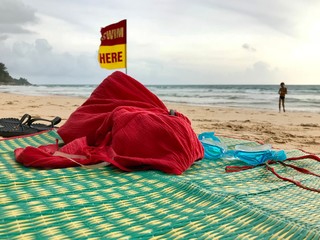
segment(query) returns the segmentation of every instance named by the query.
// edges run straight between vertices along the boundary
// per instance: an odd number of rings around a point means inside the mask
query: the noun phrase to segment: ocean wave
[[[269,109],[277,109],[278,105],[278,85],[153,85],[146,87],[163,101],[179,103],[183,103],[197,105],[205,105],[229,107]],[[98,85],[45,85],[23,86],[0,86],[0,92],[37,96],[56,95],[87,98]],[[300,111],[320,112],[320,85],[296,85],[288,87],[288,94],[286,97],[286,102],[287,110]]]

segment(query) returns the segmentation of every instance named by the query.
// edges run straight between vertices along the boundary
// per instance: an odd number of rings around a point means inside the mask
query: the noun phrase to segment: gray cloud
[[[202,84],[214,84],[218,83],[229,84],[268,84],[277,83],[281,80],[281,75],[280,71],[276,68],[272,68],[268,63],[261,61],[257,61],[250,66],[245,69],[236,71],[235,70],[225,71],[219,71],[217,67],[212,67],[212,69],[204,71],[198,68],[193,69],[193,74],[187,73],[184,74],[186,78],[197,76],[197,79],[193,79],[193,82],[197,82],[200,78]]]
[[[255,52],[256,50],[256,49],[247,43],[246,43],[242,45],[242,49],[243,47],[246,51],[247,50],[251,52]]]
[[[271,83],[275,83],[279,81],[280,73],[278,69],[276,68],[272,69],[270,65],[268,63],[261,61],[257,61],[259,62],[256,62],[250,67],[245,70],[242,77],[246,83],[255,84],[259,83],[263,84],[264,83],[266,84]]]
[[[230,0],[226,1],[216,0],[206,0],[207,4],[213,8],[219,8],[233,13],[239,15],[246,16],[253,21],[264,25],[269,27],[269,28],[287,35],[293,36],[297,36],[297,30],[296,28],[298,23],[297,16],[303,15],[307,11],[314,8],[319,2],[316,0],[305,1],[303,0],[298,0],[290,1],[290,3],[282,1],[268,1],[262,0],[248,1]]]
[[[30,33],[30,31],[25,28],[25,25],[31,23],[36,23],[37,19],[35,15],[35,10],[32,8],[24,4],[22,1],[18,0],[1,0],[0,9],[0,32],[5,33]]]
[[[0,62],[4,62],[14,77],[25,77],[33,83],[87,83],[99,81],[112,71],[101,69],[97,60],[100,27],[124,19],[128,19],[128,73],[145,83],[151,84],[218,83],[254,83],[259,79],[264,82],[276,81],[278,72],[273,66],[283,66],[280,71],[293,68],[286,61],[280,62],[278,56],[288,56],[288,49],[279,46],[293,45],[292,38],[304,24],[296,25],[296,21],[302,22],[307,12],[320,4],[313,0],[308,1],[298,0],[287,1],[213,0],[184,0],[138,1],[95,0],[89,3],[87,0],[71,1],[58,0],[54,1],[32,0],[1,0],[0,13]],[[276,45],[280,47],[278,51],[264,52]],[[17,34],[30,33],[32,29],[36,34],[24,34],[23,38]],[[35,8],[28,7],[27,4]]]
[[[54,84],[55,83],[70,83],[74,84],[75,82],[84,83],[95,83],[101,81],[105,76],[105,72],[101,71],[95,54],[84,54],[72,55],[68,53],[57,53],[53,51],[53,48],[46,39],[36,39],[33,44],[21,41],[13,44],[12,48],[6,47],[0,47],[1,52],[5,55],[0,56],[0,62],[4,62],[8,69],[11,75],[16,78],[21,77],[27,78],[31,83],[36,84],[44,83],[45,82]],[[5,62],[2,58],[6,59]]]
[[[8,36],[4,34],[0,34],[0,41],[3,41],[7,39],[8,37]]]

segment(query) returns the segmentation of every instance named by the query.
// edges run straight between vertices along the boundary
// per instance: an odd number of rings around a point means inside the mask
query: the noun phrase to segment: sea
[[[240,108],[265,109],[278,111],[278,101],[279,97],[278,93],[279,85],[146,85],[147,88],[165,102],[181,103],[193,105]],[[0,86],[0,92],[37,96],[54,95],[88,98],[97,85],[53,85],[14,86]],[[285,101],[287,111],[300,111],[320,113],[320,85],[287,85],[288,91]]]

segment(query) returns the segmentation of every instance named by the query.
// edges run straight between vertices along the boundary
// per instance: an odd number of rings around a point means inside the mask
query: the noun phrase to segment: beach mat
[[[54,130],[37,135],[0,141],[0,239],[320,239],[320,194],[302,189],[291,183],[280,180],[263,166],[237,173],[226,173],[224,168],[228,165],[244,164],[223,160],[210,160],[204,159],[196,163],[182,175],[170,175],[157,171],[123,172],[111,166],[93,169],[79,167],[62,169],[42,170],[26,168],[15,162],[13,151],[16,147],[37,146],[55,143],[59,136]],[[315,187],[320,185],[319,178],[300,173],[279,165],[274,165],[278,173],[292,177],[309,186]],[[320,174],[320,163],[308,159],[304,159],[293,163]],[[222,142],[231,148],[240,143],[255,147],[258,143],[236,139],[221,137]],[[289,157],[306,155],[301,150],[285,151]]]

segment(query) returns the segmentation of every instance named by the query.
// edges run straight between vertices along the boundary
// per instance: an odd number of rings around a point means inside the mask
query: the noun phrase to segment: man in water
[[[285,96],[287,93],[287,88],[285,87],[285,83],[283,82],[281,82],[280,87],[278,92],[279,96],[279,112],[281,112],[281,106],[282,104],[283,112],[285,112],[285,106],[284,104],[285,100]]]

